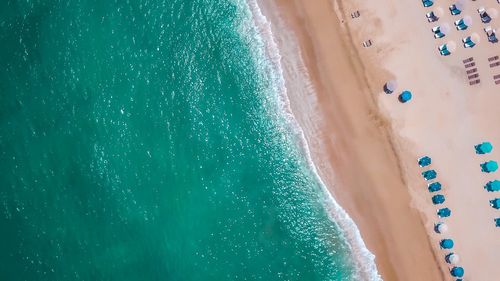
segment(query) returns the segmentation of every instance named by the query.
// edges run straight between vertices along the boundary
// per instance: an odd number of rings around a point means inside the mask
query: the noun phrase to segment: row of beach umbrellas
[[[459,255],[451,251],[454,247],[455,243],[452,239],[447,238],[440,240],[439,245],[441,249],[446,250],[450,250],[444,257],[445,261],[452,266],[450,270],[450,274],[454,277],[459,278],[463,277],[464,273],[463,267],[457,266],[460,260]],[[427,181],[433,180],[437,178],[437,172],[433,169],[427,169],[421,173],[423,178]],[[439,222],[434,225],[434,231],[439,234],[445,234],[448,230],[448,226],[443,222]],[[428,189],[430,193],[434,193],[439,191],[442,189],[442,185],[437,180],[428,184]],[[418,159],[418,165],[423,168],[432,165],[432,159],[428,156],[424,156]],[[451,216],[451,210],[446,207],[437,210],[437,216],[441,219]],[[445,196],[441,194],[437,194],[432,196],[431,200],[434,205],[444,204],[445,200]]]
[[[498,170],[498,162],[491,160],[481,164],[481,171],[486,173],[490,173],[494,172]],[[476,154],[487,154],[491,152],[493,148],[492,144],[489,142],[484,142],[475,146],[475,150]],[[496,192],[500,191],[500,180],[493,180],[486,183],[484,187],[488,192]],[[489,201],[491,207],[496,209],[500,209],[500,198],[496,198]],[[496,218],[494,221],[496,227],[500,227],[500,218]]]

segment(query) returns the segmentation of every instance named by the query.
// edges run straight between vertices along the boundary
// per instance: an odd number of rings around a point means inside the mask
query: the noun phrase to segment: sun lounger
[[[500,65],[500,61],[498,62],[497,62],[490,64],[490,68],[499,66]]]
[[[430,13],[429,11],[426,15],[428,21],[430,22],[434,22],[440,19],[435,15],[435,14],[432,10]]]
[[[422,0],[423,6],[425,7],[429,7],[433,5],[433,1],[429,0]]]
[[[467,70],[466,73],[467,75],[477,72],[477,68],[472,68],[474,69]]]
[[[459,30],[464,30],[468,28],[468,27],[465,23],[463,19],[460,19],[454,22],[454,23],[458,31]]]
[[[475,73],[477,74],[469,75],[468,78],[469,80],[474,79],[479,77],[479,74]]]
[[[496,75],[493,76],[493,77],[495,80],[500,78],[500,74]]]
[[[464,65],[466,63],[472,62],[473,61],[473,57],[469,57],[469,58],[463,60]]]
[[[500,84],[500,80],[495,80],[495,84]]]
[[[472,62],[468,64],[463,65],[466,67],[464,68],[467,68],[475,66],[475,62]]]
[[[498,60],[499,58],[498,54],[497,56],[495,56],[488,58],[488,61],[491,62],[495,60]]]
[[[453,5],[449,6],[449,9],[452,15],[457,15],[461,13],[461,10],[458,9],[455,4],[451,4]]]
[[[472,41],[470,36],[467,37],[462,39],[465,48],[473,48],[476,44]]]
[[[480,79],[478,79],[476,80],[470,81],[469,84],[471,85],[475,85],[480,83]]]
[[[484,30],[487,36],[489,42],[493,43],[497,43],[498,42],[498,38],[496,36],[496,30],[491,28],[491,26],[487,26],[489,27],[484,28]]]

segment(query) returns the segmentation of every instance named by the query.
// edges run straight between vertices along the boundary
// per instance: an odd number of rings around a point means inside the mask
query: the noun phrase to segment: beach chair
[[[487,36],[489,42],[493,43],[497,43],[498,42],[498,38],[496,37],[496,33],[495,29],[492,29],[491,26],[487,26],[489,27],[484,28],[484,30]]]
[[[422,0],[423,6],[425,7],[429,7],[433,5],[433,1],[429,0]]]
[[[439,39],[437,38],[441,38],[445,36],[445,34],[441,32],[440,27],[441,26],[436,26],[432,28],[432,32],[434,33],[434,38]]]
[[[476,44],[471,40],[471,36],[469,36],[467,37],[462,39],[463,44],[464,42],[464,47],[467,48],[471,48],[475,46]]]
[[[461,12],[462,11],[458,9],[455,4],[451,4],[453,5],[449,6],[449,9],[452,15],[459,15]]]
[[[439,53],[443,56],[447,56],[451,54],[451,52],[447,49],[447,45],[445,44],[442,45],[438,47]]]
[[[481,7],[477,10],[480,16],[481,20],[483,23],[487,23],[491,22],[492,18],[489,16],[484,7]]]
[[[428,22],[434,22],[440,19],[435,15],[435,14],[432,10],[430,13],[429,11],[426,15]]]
[[[468,28],[468,27],[465,23],[463,18],[461,19],[460,19],[454,22],[455,26],[456,26],[457,30],[464,30]]]

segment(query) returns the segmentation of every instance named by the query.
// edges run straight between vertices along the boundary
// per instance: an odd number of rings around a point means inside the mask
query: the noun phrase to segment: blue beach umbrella
[[[461,267],[453,267],[450,272],[453,277],[463,277],[464,273],[464,269]]]
[[[489,142],[484,142],[475,146],[476,152],[478,154],[483,154],[490,153],[492,151],[493,147],[491,143]]]
[[[412,99],[412,95],[410,91],[406,90],[402,92],[399,96],[399,100],[401,103],[405,103]]]
[[[429,170],[422,172],[422,176],[423,176],[425,180],[431,180],[436,178],[437,174],[438,173],[434,170]]]
[[[498,163],[495,161],[489,160],[491,161],[486,162],[481,164],[482,172],[491,173],[491,172],[495,172],[498,168]]]
[[[454,247],[454,243],[452,239],[442,239],[440,242],[440,247],[443,249],[452,249]]]
[[[500,182],[499,180],[495,180],[487,183],[484,187],[488,192],[500,191]]]
[[[490,200],[490,206],[491,206],[496,209],[500,209],[500,198],[495,198],[497,199]]]
[[[495,220],[494,218],[495,224],[496,227],[500,227],[500,218],[496,218]]]
[[[418,163],[420,167],[424,167],[430,165],[432,161],[430,157],[426,156],[422,157],[418,160]]]
[[[436,195],[435,194],[432,198],[432,201],[434,205],[436,205],[444,203],[445,199],[445,196],[440,194]]]
[[[448,208],[442,208],[437,211],[437,215],[440,217],[449,217],[451,214],[451,210]]]
[[[442,186],[439,182],[435,182],[430,184],[429,183],[428,188],[429,192],[435,192],[441,190],[441,186]]]

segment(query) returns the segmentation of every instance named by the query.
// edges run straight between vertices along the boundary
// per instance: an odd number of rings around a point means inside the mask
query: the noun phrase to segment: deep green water
[[[307,164],[277,103],[276,78],[259,49],[262,45],[244,1],[215,0],[115,1],[87,0],[61,1],[51,0],[3,0],[0,7],[0,280],[350,280],[354,271],[347,244],[337,226],[326,216],[319,184]]]

